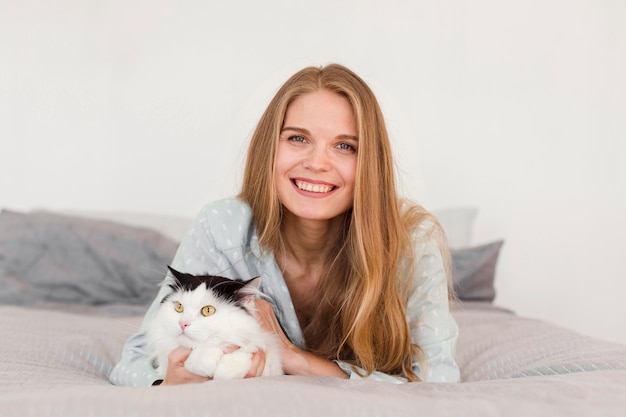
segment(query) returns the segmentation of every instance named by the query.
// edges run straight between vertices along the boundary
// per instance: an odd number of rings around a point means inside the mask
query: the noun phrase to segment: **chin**
[[[291,212],[294,216],[300,219],[306,220],[317,221],[329,221],[334,219],[340,216],[348,210],[348,209],[339,212],[335,210],[331,211],[323,210],[313,210],[299,209]]]
[[[340,216],[352,208],[351,204],[343,204],[334,200],[312,202],[306,201],[304,202],[295,200],[282,205],[295,217],[302,219],[321,221],[326,221],[334,219]]]

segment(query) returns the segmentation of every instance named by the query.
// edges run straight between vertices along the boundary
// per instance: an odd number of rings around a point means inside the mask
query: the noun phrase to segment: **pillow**
[[[500,250],[504,242],[502,241],[497,241],[483,245],[460,249],[450,249],[453,267],[453,278],[454,288],[459,299],[463,301],[485,301],[492,302],[495,297],[495,292],[494,283],[496,266]]]
[[[132,304],[147,305],[154,299],[166,270],[175,253],[178,244],[153,230],[128,226],[107,221],[90,219],[44,212],[20,213],[3,211],[0,216],[0,303],[19,305],[43,305],[49,303],[67,303],[89,305]]]
[[[85,218],[104,220],[135,227],[149,228],[158,231],[165,236],[177,242],[180,242],[193,223],[193,218],[167,215],[163,215],[144,213],[123,212],[101,211],[69,211],[58,213],[69,216],[77,216]]]
[[[437,210],[433,210],[433,214],[437,219],[441,225],[446,235],[449,247],[454,248],[464,248],[470,246],[472,237],[474,222],[477,215],[477,209],[472,207],[457,207],[455,208],[450,208]]]

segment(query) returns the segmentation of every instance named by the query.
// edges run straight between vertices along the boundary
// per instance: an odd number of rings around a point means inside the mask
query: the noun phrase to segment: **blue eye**
[[[348,143],[344,142],[341,143],[336,146],[339,148],[339,149],[351,152],[356,152],[356,147]]]
[[[289,137],[288,140],[296,142],[306,142],[306,138],[300,135],[293,135]]]

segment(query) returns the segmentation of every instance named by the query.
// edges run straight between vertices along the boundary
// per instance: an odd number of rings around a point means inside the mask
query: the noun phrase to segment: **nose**
[[[185,330],[189,325],[190,323],[188,321],[184,320],[180,320],[179,323],[179,325],[182,331],[186,331]]]
[[[330,164],[329,154],[327,149],[321,146],[313,146],[310,150],[308,155],[304,162],[304,167],[313,170],[318,170],[322,171],[328,169]]]

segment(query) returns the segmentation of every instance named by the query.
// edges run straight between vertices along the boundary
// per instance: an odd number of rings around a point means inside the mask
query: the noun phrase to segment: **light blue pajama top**
[[[190,230],[183,239],[172,262],[172,268],[186,273],[218,275],[245,280],[258,276],[262,278],[261,290],[270,297],[276,316],[287,336],[297,346],[305,348],[305,341],[284,278],[272,254],[262,253],[258,246],[258,239],[249,206],[238,199],[229,199],[215,202],[204,207],[195,220]],[[414,360],[414,371],[424,381],[459,382],[460,373],[454,357],[459,328],[449,312],[447,280],[440,251],[436,241],[428,236],[430,224],[422,224],[415,233],[416,261],[414,290],[407,307],[407,318],[411,324],[412,341],[421,347],[426,357],[426,369],[421,370],[417,359]],[[109,376],[112,384],[128,386],[148,386],[161,377],[153,367],[148,356],[145,334],[149,324],[155,317],[160,302],[170,290],[168,286],[162,286],[158,295],[146,313],[140,329],[124,345],[121,359]],[[393,382],[406,382],[403,378],[394,377],[380,372],[375,372],[364,378]],[[346,363],[336,362],[353,379],[363,378]]]

